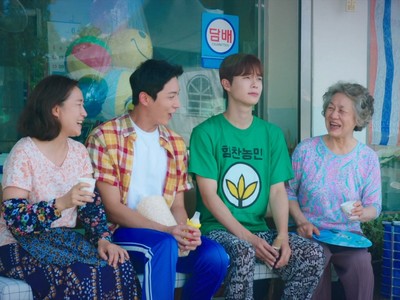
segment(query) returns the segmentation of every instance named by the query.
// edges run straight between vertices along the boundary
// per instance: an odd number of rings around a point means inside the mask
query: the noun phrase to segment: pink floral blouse
[[[3,191],[6,187],[13,186],[29,191],[28,199],[29,203],[36,203],[42,201],[48,201],[62,196],[68,192],[77,182],[77,178],[82,177],[93,172],[89,156],[87,151],[84,145],[69,138],[68,143],[69,150],[65,159],[61,166],[57,166],[47,159],[34,143],[31,138],[26,137],[17,142],[6,159],[3,169],[4,172],[2,182]],[[75,227],[76,223],[77,211],[76,207],[62,211],[62,217],[53,222],[51,227]],[[16,242],[6,227],[3,215],[0,218],[0,246]]]

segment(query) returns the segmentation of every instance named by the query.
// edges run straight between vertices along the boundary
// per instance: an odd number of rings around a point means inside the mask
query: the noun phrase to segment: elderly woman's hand
[[[307,222],[302,223],[297,225],[297,233],[301,236],[307,238],[312,238],[312,236],[315,232],[316,235],[319,235],[320,233],[319,229],[316,227],[311,223],[307,221]]]
[[[351,212],[352,212],[352,215],[351,220],[355,221],[366,222],[367,222],[375,218],[377,213],[376,208],[372,206],[364,207],[361,201],[359,200],[354,203],[354,207]]]

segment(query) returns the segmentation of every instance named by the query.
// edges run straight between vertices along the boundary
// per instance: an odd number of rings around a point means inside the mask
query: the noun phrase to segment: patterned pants
[[[115,268],[108,265],[103,267],[99,267],[79,262],[66,266],[61,266],[53,264],[43,264],[34,258],[19,245],[15,243],[6,245],[0,247],[0,275],[11,278],[23,280],[31,286],[34,300],[66,299],[73,300],[137,300],[141,299],[141,293],[140,284],[137,278],[136,273],[129,260]]]
[[[289,233],[289,243],[292,253],[287,265],[275,271],[282,279],[285,283],[282,299],[300,300],[311,299],[313,293],[323,272],[325,257],[323,253],[322,247],[318,244],[295,234]],[[225,282],[225,300],[249,300],[253,299],[253,282],[256,259],[255,254],[255,250],[249,242],[239,239],[234,235],[223,230],[214,230],[207,234],[208,237],[218,242],[223,246],[230,257],[231,263]],[[278,233],[274,231],[256,233],[256,235],[271,244]]]

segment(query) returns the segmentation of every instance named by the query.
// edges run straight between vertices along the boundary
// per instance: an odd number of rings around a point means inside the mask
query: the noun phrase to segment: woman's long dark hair
[[[62,105],[65,100],[69,97],[73,88],[79,86],[77,81],[61,75],[50,75],[39,82],[32,92],[29,96],[26,105],[21,114],[18,125],[18,130],[22,136],[27,136],[36,138],[43,141],[48,141],[52,140],[58,136],[61,129],[61,125],[58,119],[52,113],[53,108],[57,105]]]

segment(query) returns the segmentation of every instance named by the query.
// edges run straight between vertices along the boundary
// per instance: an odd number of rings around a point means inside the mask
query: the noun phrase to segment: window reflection
[[[78,80],[84,95],[88,117],[84,124],[83,133],[79,140],[84,141],[88,132],[98,123],[123,113],[132,108],[129,76],[141,62],[149,58],[164,59],[184,66],[185,76],[180,79],[182,91],[180,95],[182,107],[171,122],[171,127],[184,136],[187,141],[192,128],[206,118],[223,110],[222,92],[219,83],[217,70],[201,68],[201,18],[204,11],[240,15],[240,49],[245,45],[246,51],[256,53],[258,44],[257,35],[257,14],[254,0],[243,1],[231,0],[216,1],[142,0],[0,0],[0,11],[2,15],[0,22],[0,93],[0,153],[8,152],[19,137],[16,128],[16,123],[27,96],[34,86],[45,76],[51,74],[64,74]]]

